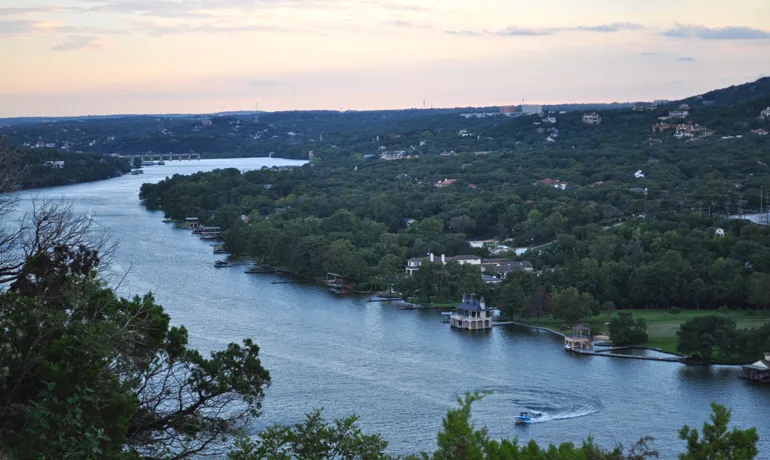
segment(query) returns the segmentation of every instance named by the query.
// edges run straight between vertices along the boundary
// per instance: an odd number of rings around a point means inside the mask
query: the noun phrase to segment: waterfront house
[[[469,296],[464,294],[462,301],[458,306],[455,312],[450,315],[450,326],[454,328],[469,330],[491,329],[492,325],[492,311],[486,307],[483,296],[479,299],[475,298],[477,294],[473,293]]]
[[[189,217],[185,219],[184,226],[185,229],[197,229],[200,227],[200,223],[198,218],[196,217]]]
[[[594,112],[592,113],[588,113],[583,115],[582,117],[582,121],[587,124],[600,124],[601,122],[601,117],[598,113]]]
[[[565,348],[572,351],[579,350],[591,349],[593,340],[590,329],[582,325],[577,325],[572,328],[572,333],[569,335],[565,335]]]
[[[555,179],[547,178],[536,182],[532,185],[544,185],[553,187],[561,190],[565,190],[568,184],[567,182],[563,182]]]
[[[752,364],[742,366],[740,377],[753,382],[766,383],[770,383],[770,352],[764,352],[764,358]]]

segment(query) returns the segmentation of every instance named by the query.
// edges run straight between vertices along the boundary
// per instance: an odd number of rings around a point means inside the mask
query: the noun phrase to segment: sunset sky
[[[0,117],[138,113],[195,113],[253,109],[258,102],[260,110],[405,108],[426,106],[441,107],[561,102],[646,100],[682,97],[759,78],[770,73],[770,0],[751,0],[329,0],[0,0]]]

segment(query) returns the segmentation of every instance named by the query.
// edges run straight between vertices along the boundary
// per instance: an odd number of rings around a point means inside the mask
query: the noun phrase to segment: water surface
[[[390,443],[391,453],[405,454],[434,448],[443,415],[461,393],[485,390],[492,393],[474,407],[474,419],[479,426],[487,425],[493,437],[533,438],[542,443],[579,442],[590,435],[607,448],[619,442],[629,446],[643,435],[653,435],[663,458],[672,458],[685,447],[675,432],[686,423],[700,427],[709,414],[711,400],[732,407],[734,424],[741,427],[757,426],[761,435],[760,447],[765,457],[770,457],[770,386],[754,386],[738,379],[735,367],[687,367],[677,364],[572,355],[563,350],[560,340],[546,333],[504,327],[472,333],[451,330],[436,311],[401,311],[392,303],[367,303],[365,298],[338,298],[313,285],[271,285],[278,278],[268,275],[245,275],[242,265],[216,270],[212,263],[224,256],[213,255],[211,247],[190,233],[161,222],[163,213],[145,211],[137,196],[142,182],[155,182],[176,173],[184,174],[224,167],[252,168],[297,163],[278,159],[233,159],[178,162],[147,168],[145,174],[85,184],[23,192],[22,208],[30,206],[32,197],[67,197],[80,212],[91,213],[97,222],[117,235],[121,242],[113,268],[126,275],[118,290],[123,295],[153,292],[175,322],[187,326],[193,345],[205,351],[226,347],[227,343],[251,336],[260,346],[263,363],[271,372],[273,383],[266,393],[261,424],[299,422],[312,408],[323,408],[328,418],[359,414],[364,431],[381,433]],[[514,426],[513,417],[524,410],[544,413],[540,422],[527,426]]]

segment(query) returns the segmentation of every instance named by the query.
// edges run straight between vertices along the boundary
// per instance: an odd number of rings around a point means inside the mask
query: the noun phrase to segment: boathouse
[[[196,217],[187,217],[185,220],[184,224],[184,228],[187,229],[198,229],[200,226],[200,222],[198,218]]]
[[[483,296],[477,299],[475,292],[469,296],[464,294],[462,302],[459,304],[455,312],[450,315],[450,327],[469,330],[491,329],[492,325],[492,315],[491,310],[486,307]]]
[[[592,337],[590,329],[582,325],[577,325],[572,328],[572,335],[565,335],[565,348],[572,351],[590,349],[592,348]]]
[[[770,383],[770,352],[765,352],[764,358],[752,364],[742,366],[740,377],[753,382],[766,383]]]

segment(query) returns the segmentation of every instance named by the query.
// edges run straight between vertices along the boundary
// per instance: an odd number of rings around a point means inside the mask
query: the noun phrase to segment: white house
[[[62,161],[47,161],[42,164],[45,166],[54,169],[63,169],[66,162]]]
[[[599,114],[595,112],[591,113],[588,113],[583,115],[582,120],[584,123],[589,124],[600,124],[601,122],[601,118]]]
[[[716,228],[714,234],[717,237],[723,237],[725,236],[725,232],[724,229],[720,228]]]
[[[642,170],[638,170],[634,173],[634,177],[638,179],[639,178],[644,178],[645,176]]]
[[[669,117],[672,118],[684,119],[685,117],[686,119],[689,114],[690,113],[686,110],[675,110],[669,112]]]
[[[770,119],[770,107],[767,108],[761,111],[760,116],[761,118],[766,119]]]

